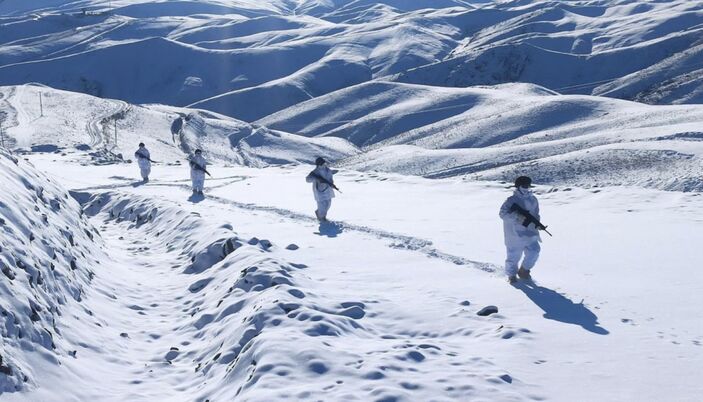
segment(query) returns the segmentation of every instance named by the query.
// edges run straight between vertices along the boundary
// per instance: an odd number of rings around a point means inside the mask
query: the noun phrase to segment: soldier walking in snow
[[[134,156],[137,158],[137,162],[140,169],[140,172],[144,182],[149,182],[149,175],[151,171],[151,164],[150,153],[146,148],[144,143],[139,143],[139,147]]]
[[[532,182],[531,177],[521,176],[515,180],[515,191],[503,204],[500,209],[499,216],[503,220],[504,236],[507,254],[505,269],[508,280],[511,284],[516,282],[518,276],[522,279],[531,280],[530,271],[534,266],[539,256],[541,239],[538,231],[547,229],[539,221],[539,202],[530,189]],[[522,263],[518,270],[518,265],[522,258]]]
[[[205,174],[210,174],[206,169],[207,163],[203,157],[201,149],[196,149],[193,156],[189,158],[191,181],[192,179],[192,188],[194,194],[203,195],[203,191],[205,178]]]
[[[335,197],[334,190],[338,188],[334,185],[333,176],[339,171],[330,169],[327,165],[326,161],[321,157],[318,157],[315,162],[316,168],[306,176],[306,182],[313,183],[313,191],[314,197],[317,203],[317,209],[315,212],[317,219],[321,222],[327,222],[327,213],[331,206],[332,200]]]

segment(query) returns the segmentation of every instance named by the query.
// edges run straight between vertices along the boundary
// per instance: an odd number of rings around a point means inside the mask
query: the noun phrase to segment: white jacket
[[[500,209],[499,215],[503,222],[504,232],[506,245],[510,246],[516,243],[536,237],[539,241],[539,232],[536,226],[532,222],[527,226],[523,225],[525,218],[517,212],[509,212],[514,203],[526,210],[538,220],[540,220],[539,205],[537,198],[530,192],[525,192],[519,188],[514,190],[513,195],[507,198]]]
[[[134,154],[137,159],[138,164],[141,170],[142,169],[147,169],[150,167],[151,163],[149,159],[150,159],[150,154],[148,150],[144,147],[145,148],[139,148]]]
[[[306,181],[313,184],[313,191],[315,199],[317,202],[330,200],[335,197],[334,190],[330,185],[323,182],[314,177],[314,175],[318,175],[330,182],[334,184],[333,175],[339,171],[333,170],[323,165],[322,166],[318,166],[306,177]]]
[[[206,169],[207,163],[203,156],[194,154],[189,158],[190,164],[191,173],[191,177],[197,177],[201,176],[204,177],[205,173],[204,171],[195,167],[194,164],[196,164],[203,169]]]

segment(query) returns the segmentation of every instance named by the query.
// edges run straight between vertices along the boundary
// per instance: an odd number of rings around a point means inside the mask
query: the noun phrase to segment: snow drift
[[[0,317],[2,342],[0,342],[0,393],[26,390],[41,382],[44,368],[51,365],[58,370],[62,362],[75,357],[76,344],[73,339],[66,339],[62,332],[75,321],[81,320],[93,323],[92,313],[85,305],[85,294],[104,259],[103,242],[98,231],[88,222],[79,205],[64,189],[22,160],[0,149],[0,229],[3,234],[0,249]]]

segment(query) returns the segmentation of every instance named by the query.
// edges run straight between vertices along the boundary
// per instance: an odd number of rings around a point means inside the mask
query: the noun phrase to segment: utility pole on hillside
[[[40,110],[40,117],[43,117],[43,107],[42,94],[43,93],[39,92],[39,96]]]
[[[5,144],[3,128],[4,118],[4,114],[0,114],[0,146],[3,148],[5,148]]]

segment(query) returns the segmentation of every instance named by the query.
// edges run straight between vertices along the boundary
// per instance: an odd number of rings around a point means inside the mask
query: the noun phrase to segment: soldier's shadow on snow
[[[321,222],[318,229],[318,232],[314,233],[321,236],[326,236],[332,238],[336,237],[343,232],[343,228],[341,224],[336,223],[327,221],[329,222]]]
[[[131,184],[132,187],[136,188],[141,186],[147,183],[144,181],[136,181]]]
[[[204,195],[200,194],[192,194],[188,199],[189,202],[196,204],[204,200],[205,199]]]
[[[530,282],[520,282],[514,286],[519,289],[533,302],[545,312],[544,318],[562,322],[565,323],[578,325],[591,332],[602,335],[606,335],[610,332],[599,325],[597,316],[583,304],[583,301],[576,303],[564,296],[551,289],[540,286]]]

